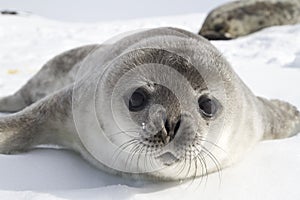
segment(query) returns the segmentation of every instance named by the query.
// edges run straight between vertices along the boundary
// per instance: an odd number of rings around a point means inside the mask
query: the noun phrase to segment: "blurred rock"
[[[17,11],[5,10],[1,10],[0,13],[3,15],[18,15],[18,12]]]

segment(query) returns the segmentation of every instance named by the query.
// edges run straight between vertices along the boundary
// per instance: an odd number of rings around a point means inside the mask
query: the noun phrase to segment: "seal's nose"
[[[161,132],[162,136],[161,134],[164,144],[166,144],[173,140],[175,136],[179,129],[181,121],[180,117],[177,121],[173,122],[172,122],[168,119],[165,121],[163,130]]]

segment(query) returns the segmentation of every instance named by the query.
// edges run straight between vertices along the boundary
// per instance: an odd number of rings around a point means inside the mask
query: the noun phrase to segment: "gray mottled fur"
[[[204,24],[199,32],[199,34],[207,38],[212,40],[216,39],[231,39],[250,34],[257,31],[267,27],[281,25],[286,25],[300,23],[300,0],[245,0],[243,1],[238,1],[230,2],[219,7],[211,11],[205,20]]]
[[[293,135],[300,131],[300,115],[298,110],[290,104],[277,100],[268,100],[254,96],[251,91],[247,88],[213,46],[203,38],[183,30],[172,28],[158,28],[134,34],[126,37],[112,45],[101,46],[97,45],[91,45],[78,48],[68,51],[57,56],[44,65],[40,72],[35,76],[15,94],[0,100],[0,111],[13,113],[0,118],[0,152],[6,154],[16,153],[30,150],[38,145],[49,144],[59,145],[73,150],[80,153],[83,157],[101,169],[116,174],[125,174],[108,168],[91,156],[82,143],[77,135],[72,113],[72,95],[74,91],[74,82],[79,66],[91,51],[102,49],[103,53],[99,60],[98,68],[90,68],[86,67],[87,73],[79,77],[75,90],[84,93],[90,81],[96,80],[97,73],[91,73],[101,69],[101,66],[110,61],[115,57],[127,51],[138,47],[132,45],[157,36],[175,36],[181,38],[198,41],[203,47],[204,53],[213,57],[205,57],[203,61],[206,65],[213,66],[217,60],[221,60],[221,66],[217,63],[213,69],[220,72],[225,78],[225,85],[231,93],[236,93],[239,99],[230,99],[228,105],[231,109],[233,119],[228,119],[228,125],[232,129],[227,137],[229,144],[228,154],[234,154],[233,158],[239,157],[239,153],[247,150],[254,144],[260,140],[267,139],[285,138]],[[155,62],[169,62],[177,59],[170,57],[166,59],[167,54],[160,51],[156,52],[145,49],[132,54],[128,54],[127,61],[128,68],[132,63],[136,64],[147,62],[151,59]],[[113,71],[113,77],[106,80],[107,87],[114,87],[113,79],[123,74],[128,69],[124,68]],[[190,51],[185,50],[177,52],[187,59],[194,59],[186,54]],[[164,39],[160,39],[150,46],[158,47],[164,43]],[[201,81],[190,73],[191,82]],[[147,178],[159,177],[163,175],[146,174]],[[180,66],[185,67],[184,60],[176,66],[180,72]],[[140,178],[140,174],[127,174],[131,177]],[[177,179],[175,177],[166,177],[160,179],[167,180]],[[176,49],[187,48],[178,46],[174,40]],[[222,163],[222,169],[231,163]],[[239,125],[235,120],[239,122],[242,115],[243,119]],[[195,84],[195,88],[200,87]],[[233,127],[229,123],[233,123]]]
[[[66,86],[69,86],[75,79],[76,73],[82,61],[97,45],[89,45],[67,51],[55,57],[46,63],[38,73],[24,85],[21,89],[11,96],[0,99],[0,110],[3,112],[16,112],[21,110],[35,102],[52,93]]]

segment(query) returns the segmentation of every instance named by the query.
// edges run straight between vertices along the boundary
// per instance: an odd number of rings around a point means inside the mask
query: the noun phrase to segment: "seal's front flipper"
[[[26,101],[23,97],[20,92],[18,92],[13,95],[11,95],[6,97],[0,98],[0,112],[6,112],[10,113],[19,111],[26,107],[27,105]]]
[[[76,133],[71,112],[72,91],[72,87],[69,89],[65,89],[58,92],[33,104],[30,106],[19,112],[0,117],[0,153],[5,154],[12,154],[27,151],[39,145],[49,144],[63,146],[67,148],[72,146],[76,137],[68,135]]]
[[[77,48],[69,50],[58,55],[53,58],[46,63],[37,74],[30,79],[22,88],[13,95],[0,99],[0,112],[16,112],[21,110],[35,102],[71,84],[75,81],[76,73],[78,69],[81,65],[81,61],[91,52],[99,46],[97,45],[88,45]]]
[[[264,108],[261,109],[262,114],[265,127],[265,130],[263,139],[277,139],[289,137],[295,135],[300,132],[300,113],[295,106],[292,105],[286,102],[278,100],[269,100],[259,97],[258,96],[258,100]]]

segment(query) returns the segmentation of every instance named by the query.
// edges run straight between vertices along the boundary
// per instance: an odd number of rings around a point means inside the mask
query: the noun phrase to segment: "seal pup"
[[[101,170],[139,180],[143,179],[161,181],[181,180],[193,178],[221,170],[240,159],[260,140],[284,138],[294,135],[300,131],[300,112],[293,106],[280,100],[268,100],[254,95],[238,76],[218,50],[204,38],[184,30],[173,28],[158,28],[139,32],[121,38],[108,44],[83,46],[60,54],[45,64],[39,72],[15,94],[0,100],[0,111],[12,113],[0,118],[0,153],[5,154],[12,154],[27,151],[42,145],[58,145],[79,153],[82,157]]]
[[[220,40],[233,39],[238,37],[247,35],[251,33],[255,32],[267,27],[282,25],[286,25],[300,23],[300,0],[243,0],[241,1],[236,1],[228,3],[216,8],[210,12],[204,22],[199,34],[210,40]]]

